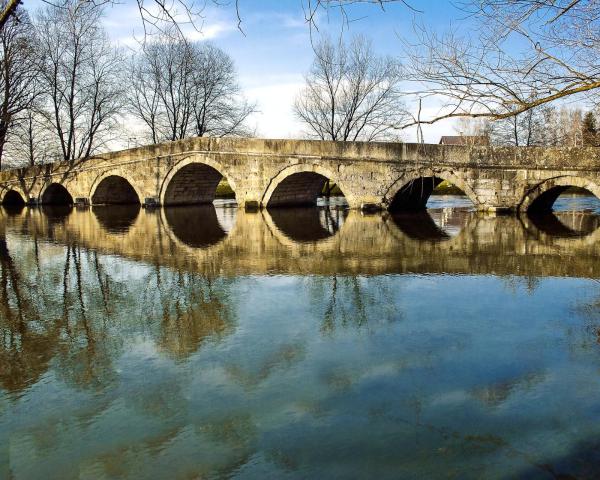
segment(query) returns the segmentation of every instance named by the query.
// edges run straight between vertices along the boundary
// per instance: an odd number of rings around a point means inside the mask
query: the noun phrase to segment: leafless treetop
[[[596,0],[465,0],[461,4],[470,28],[439,35],[422,26],[417,27],[418,39],[415,45],[406,44],[406,54],[409,59],[411,79],[424,85],[421,96],[439,96],[445,99],[445,109],[435,118],[420,122],[429,123],[444,118],[466,116],[499,119],[512,116],[549,102],[579,94],[589,94],[600,87],[600,2]]]

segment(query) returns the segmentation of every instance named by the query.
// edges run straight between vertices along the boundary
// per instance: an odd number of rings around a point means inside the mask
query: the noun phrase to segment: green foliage
[[[218,198],[235,198],[235,193],[229,184],[225,179],[222,179],[218,185],[215,193],[215,197]]]

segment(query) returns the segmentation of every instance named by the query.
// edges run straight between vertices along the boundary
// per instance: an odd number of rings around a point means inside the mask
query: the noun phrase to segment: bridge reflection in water
[[[414,213],[369,215],[336,207],[256,211],[211,206],[144,209],[127,206],[29,209],[16,206],[0,210],[0,427],[9,446],[9,462],[0,458],[0,477],[41,477],[50,470],[60,477],[220,477],[237,476],[308,477],[359,476],[437,478],[459,470],[464,476],[543,478],[549,472],[574,473],[595,448],[589,438],[597,438],[597,392],[598,350],[598,291],[589,286],[599,277],[600,218],[592,212],[561,211],[543,216],[487,216],[463,206]]]
[[[217,271],[228,275],[273,273],[330,274],[447,273],[586,277],[600,275],[600,266],[596,259],[600,237],[600,216],[584,212],[566,212],[546,213],[534,216],[487,216],[465,207],[431,209],[425,212],[369,215],[340,208],[304,208],[264,210],[252,213],[235,208],[205,205],[176,207],[154,210],[140,210],[139,206],[94,207],[90,209],[73,209],[66,207],[45,207],[41,209],[3,210],[3,225],[8,233],[15,231],[65,244],[75,242],[81,247],[126,258],[204,274]]]

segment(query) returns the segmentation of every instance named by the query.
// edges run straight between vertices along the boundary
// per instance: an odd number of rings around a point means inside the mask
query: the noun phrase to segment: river
[[[0,219],[0,478],[30,479],[113,478],[424,478],[557,478],[558,474],[597,479],[600,461],[600,203],[596,198],[572,195],[559,198],[555,213],[540,217],[481,215],[461,196],[433,196],[424,214],[366,214],[347,210],[338,198],[314,208],[245,212],[226,200],[212,206],[151,209],[131,207],[1,209]]]

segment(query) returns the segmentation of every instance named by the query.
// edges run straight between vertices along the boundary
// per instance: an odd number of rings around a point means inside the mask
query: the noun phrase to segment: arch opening
[[[423,211],[429,208],[460,207],[473,207],[473,202],[460,187],[441,177],[435,176],[421,177],[411,180],[402,186],[393,197],[389,205],[389,210],[393,212],[416,212]]]
[[[582,187],[566,185],[556,185],[544,191],[530,202],[531,203],[527,209],[527,213],[538,214],[546,214],[553,211],[558,212],[568,212],[579,211],[600,214],[600,199],[593,194],[590,190]]]
[[[183,167],[176,172],[170,180],[165,191],[163,202],[165,206],[210,204],[218,197],[228,196],[228,198],[235,198],[235,193],[228,182],[224,181],[223,175],[216,169],[206,164],[200,163],[192,163]]]
[[[140,204],[140,200],[133,186],[123,177],[115,175],[110,175],[101,180],[91,198],[92,204],[97,205],[107,204],[126,205]]]
[[[41,203],[47,205],[71,205],[74,203],[71,195],[63,185],[56,183],[51,183],[45,190],[43,194],[41,199]]]
[[[274,189],[267,203],[267,208],[276,207],[292,207],[315,206],[323,206],[330,205],[340,207],[348,206],[343,193],[339,186],[323,175],[312,171],[294,173],[283,179]]]
[[[4,196],[2,204],[6,206],[17,207],[21,207],[25,205],[25,201],[19,192],[13,190],[9,190]]]

